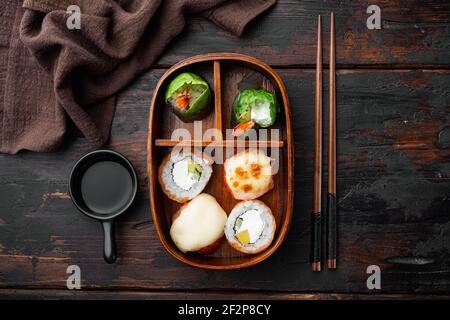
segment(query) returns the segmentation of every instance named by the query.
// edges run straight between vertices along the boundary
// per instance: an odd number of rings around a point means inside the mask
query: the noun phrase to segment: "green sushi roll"
[[[258,89],[245,89],[239,93],[235,100],[233,109],[235,118],[240,123],[233,129],[233,135],[237,136],[245,133],[250,129],[256,126],[263,128],[267,128],[271,126],[275,123],[277,113],[279,108],[277,103],[276,96],[272,93],[266,90]]]
[[[175,114],[184,122],[192,122],[204,118],[211,110],[211,102],[210,104],[211,91],[207,82],[201,77],[192,73],[186,72],[180,74],[171,81],[165,93],[165,102],[170,105]]]

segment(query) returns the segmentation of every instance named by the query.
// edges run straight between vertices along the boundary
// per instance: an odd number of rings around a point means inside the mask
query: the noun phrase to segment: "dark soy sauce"
[[[101,161],[94,164],[86,170],[81,181],[81,194],[86,205],[89,209],[98,214],[103,214],[107,215],[121,210],[128,202],[133,192],[132,178],[128,170],[119,163],[111,161]]]

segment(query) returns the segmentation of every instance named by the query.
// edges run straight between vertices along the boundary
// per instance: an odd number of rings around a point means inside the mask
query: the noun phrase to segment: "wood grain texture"
[[[137,291],[95,290],[68,290],[18,289],[0,289],[0,300],[45,300],[49,299],[94,300],[121,300],[125,299],[142,300],[210,300],[214,299],[243,301],[248,300],[425,300],[430,298],[430,295],[388,294],[353,294],[331,293],[322,293],[318,294],[310,293],[299,293],[263,292],[221,291],[197,292],[193,291]],[[435,300],[450,300],[450,295],[431,295],[431,298]]]
[[[16,156],[0,155],[0,288],[65,288],[67,265],[78,264],[82,271],[82,287],[87,288],[172,290],[229,289],[298,292],[316,292],[369,293],[366,284],[368,265],[377,264],[382,268],[382,288],[377,293],[450,294],[450,224],[448,216],[450,209],[450,151],[448,142],[450,117],[449,71],[416,71],[338,70],[337,77],[337,183],[339,222],[339,270],[312,274],[309,263],[309,215],[311,211],[314,84],[314,70],[278,70],[286,85],[291,100],[295,150],[295,193],[294,214],[290,232],[285,242],[275,254],[264,262],[250,269],[230,271],[210,271],[196,269],[185,265],[168,255],[156,237],[155,229],[149,213],[146,168],[147,119],[152,91],[164,70],[155,70],[145,74],[119,97],[110,147],[129,158],[138,171],[140,185],[136,204],[119,222],[117,230],[118,262],[113,266],[103,262],[101,225],[77,212],[67,195],[67,179],[71,167],[80,156],[91,150],[84,139],[68,140],[59,151],[47,154],[23,152]]]
[[[163,65],[172,64],[192,55],[211,52],[234,52],[252,55],[272,65],[293,67],[307,65],[314,68],[316,45],[316,16],[321,14],[324,21],[324,30],[329,30],[329,13],[334,10],[336,17],[336,39],[337,67],[347,66],[358,66],[421,67],[425,65],[433,67],[449,67],[450,55],[450,2],[443,0],[433,0],[424,2],[420,0],[380,0],[375,3],[381,8],[382,30],[369,30],[365,24],[370,15],[365,12],[370,3],[365,0],[324,1],[308,0],[279,0],[276,6],[266,14],[258,18],[246,29],[242,38],[238,38],[224,31],[201,17],[197,17],[190,21],[186,29],[177,41],[158,62]],[[324,52],[328,52],[328,41],[324,45]],[[324,39],[328,37],[328,33],[324,33]],[[328,63],[328,56],[323,62]]]

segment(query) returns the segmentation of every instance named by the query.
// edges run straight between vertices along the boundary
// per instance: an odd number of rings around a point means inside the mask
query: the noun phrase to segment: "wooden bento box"
[[[151,103],[149,118],[149,130],[147,150],[147,161],[150,207],[153,220],[159,238],[165,249],[177,259],[192,266],[209,269],[238,269],[254,265],[266,259],[281,245],[287,234],[290,225],[293,207],[294,182],[293,161],[293,144],[288,96],[284,85],[280,77],[272,68],[255,58],[246,55],[227,53],[216,53],[196,56],[183,60],[172,67],[162,76],[155,89]],[[223,239],[219,248],[210,255],[201,255],[181,252],[174,244],[169,233],[173,215],[182,205],[167,198],[158,182],[158,168],[164,156],[176,145],[180,145],[180,140],[171,140],[173,130],[184,127],[194,136],[194,124],[182,122],[168,107],[164,100],[164,94],[167,86],[176,75],[185,71],[193,72],[203,77],[209,84],[212,91],[213,111],[201,121],[201,129],[204,133],[208,128],[216,128],[223,134],[212,139],[183,139],[181,145],[204,149],[213,139],[215,146],[222,148],[242,148],[235,139],[227,139],[226,130],[233,128],[232,110],[233,102],[239,90],[243,88],[269,86],[276,94],[280,110],[273,128],[279,129],[278,139],[259,139],[245,142],[244,148],[253,146],[264,147],[271,152],[276,152],[279,160],[279,171],[274,177],[274,188],[259,199],[270,207],[274,215],[277,226],[272,244],[265,250],[260,253],[252,255],[244,254],[235,250]],[[223,164],[214,163],[212,177],[203,192],[213,195],[228,214],[237,202],[225,187]]]

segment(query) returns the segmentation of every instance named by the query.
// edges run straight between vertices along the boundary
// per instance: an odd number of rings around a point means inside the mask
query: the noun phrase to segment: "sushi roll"
[[[200,254],[207,254],[211,253],[219,247],[224,234],[224,229],[227,219],[227,215],[214,197],[206,193],[202,193],[181,207],[179,211],[174,215],[172,224],[170,230],[171,237],[178,249],[183,252],[194,252]]]
[[[192,73],[186,72],[180,74],[171,81],[165,93],[165,101],[172,109],[175,114],[184,122],[192,122],[196,120],[200,120],[206,116],[211,110],[211,91],[207,82],[201,77]]]
[[[224,165],[226,183],[234,198],[240,200],[249,200],[256,199],[272,189],[274,186],[273,176],[272,159],[261,151],[256,149],[247,149],[227,159]]]
[[[203,153],[175,152],[170,152],[163,160],[159,168],[158,174],[158,178],[163,191],[167,196],[169,198],[179,203],[183,203],[192,199],[201,193],[206,186],[212,174],[212,168],[213,160]]]
[[[238,136],[244,134],[249,130],[254,127],[267,128],[271,126],[275,123],[277,113],[279,108],[277,102],[275,94],[263,89],[245,89],[239,93],[234,102],[233,110],[235,118],[239,124],[233,129],[233,135]]]
[[[257,200],[241,201],[234,207],[228,217],[225,229],[225,235],[229,244],[235,249],[243,253],[250,254],[255,254],[264,250],[269,247],[273,240],[276,228],[276,224],[275,219],[270,208],[261,201]]]

